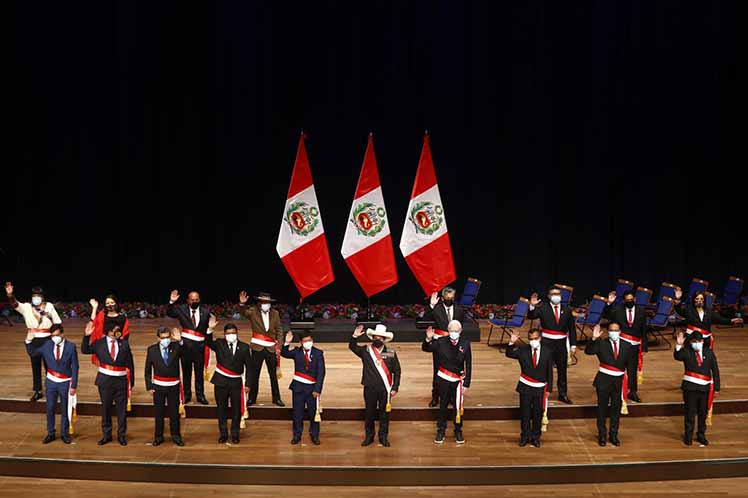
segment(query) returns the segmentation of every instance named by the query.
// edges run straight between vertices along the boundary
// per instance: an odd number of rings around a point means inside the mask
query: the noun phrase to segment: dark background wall
[[[745,9],[740,2],[676,2],[647,0],[582,2],[417,2],[171,2],[17,2],[8,5],[11,57],[6,61],[4,114],[6,123],[0,279],[13,279],[22,298],[33,284],[42,283],[56,299],[82,299],[114,289],[125,299],[165,300],[171,287],[202,289],[206,302],[235,296],[239,289],[272,291],[289,303],[298,297],[274,250],[300,129],[309,135],[308,148],[337,281],[309,299],[314,302],[359,301],[364,297],[338,254],[369,130],[374,132],[383,188],[397,247],[425,128],[429,130],[461,286],[467,275],[483,279],[481,302],[507,302],[558,280],[576,286],[581,297],[608,290],[618,275],[653,288],[665,279],[685,284],[693,275],[711,280],[719,290],[730,273],[748,277],[745,238],[745,93],[748,83],[738,48],[746,39],[737,29]],[[421,292],[396,248],[401,284],[373,299],[382,303],[420,301]]]

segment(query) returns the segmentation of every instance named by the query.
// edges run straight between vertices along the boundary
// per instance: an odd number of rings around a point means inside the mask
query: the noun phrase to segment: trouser
[[[301,436],[303,429],[303,421],[305,417],[309,419],[310,423],[310,428],[309,432],[311,436],[316,437],[320,435],[320,423],[314,421],[317,408],[317,398],[312,397],[312,389],[305,390],[292,391],[293,405],[293,436]]]
[[[378,435],[380,439],[388,438],[389,429],[389,413],[386,412],[387,398],[387,391],[383,388],[364,386],[365,416],[365,433],[367,437],[373,437],[375,433],[375,419],[378,413],[380,422]]]
[[[439,364],[438,359],[438,352],[434,351],[433,350],[432,355],[433,372],[432,381],[432,398],[439,396],[437,387],[438,371]]]
[[[154,393],[153,398],[155,410],[155,438],[163,438],[164,428],[165,404],[168,408],[168,413],[170,425],[170,433],[172,437],[180,435],[180,417],[179,413],[180,395],[180,389],[179,385],[173,386],[155,386],[154,387]]]
[[[562,339],[550,339],[545,343],[551,346],[553,353],[553,361],[557,371],[557,385],[559,397],[567,397],[567,379],[568,357],[568,351],[566,345],[566,341]]]
[[[46,372],[46,364],[41,355],[35,355],[30,357],[33,382],[32,391],[42,391],[42,378],[43,372]],[[32,339],[31,344],[35,349],[41,346],[48,340],[50,340],[48,336],[44,338],[36,338]]]
[[[280,393],[278,383],[276,365],[277,360],[275,352],[271,352],[266,349],[259,351],[251,350],[251,364],[252,370],[251,383],[248,403],[255,404],[257,399],[260,373],[264,362],[267,367],[270,380],[272,395],[272,401],[280,400]]]
[[[203,342],[195,341],[188,339],[184,339],[185,345],[181,359],[183,388],[184,392],[185,400],[190,399],[192,395],[192,376],[194,370],[195,380],[195,392],[198,397],[204,397],[204,349],[205,347]],[[189,340],[189,345],[186,344]]]
[[[62,436],[69,436],[68,400],[70,385],[70,381],[63,382],[59,383],[47,380],[46,385],[46,405],[47,433],[51,435],[55,435],[55,411],[58,395],[60,399],[61,417],[61,432]]]
[[[241,401],[241,396],[242,384],[240,379],[231,379],[229,384],[225,386],[215,386],[215,397],[218,409],[218,421],[220,436],[227,437],[228,433],[227,420],[230,413],[231,419],[231,435],[238,438],[240,429],[240,425],[243,409]]]
[[[447,414],[450,410],[448,409],[450,404],[456,408],[456,392],[459,382],[450,382],[439,377],[437,380],[437,393],[440,399],[439,406],[439,410],[437,422],[437,428],[442,431],[445,431],[447,426]],[[463,417],[461,417],[459,423],[455,422],[454,427],[455,432],[462,429],[463,421]],[[455,420],[456,413],[452,415],[452,420]]]
[[[541,429],[543,410],[543,402],[544,390],[541,388],[533,388],[530,390],[520,392],[521,439],[539,439],[541,435]]]
[[[638,373],[639,353],[640,345],[631,347],[631,353],[628,358],[626,367],[628,380],[628,394],[630,395],[638,392],[638,378],[637,380]]]
[[[610,428],[609,432],[612,437],[618,435],[620,414],[622,406],[621,392],[622,388],[622,377],[618,377],[607,385],[601,387],[597,386],[597,423],[598,433],[602,435],[606,434],[606,420],[609,415],[610,421]]]
[[[126,411],[127,399],[127,382],[126,377],[122,377],[109,379],[106,384],[98,387],[99,392],[102,405],[102,431],[105,436],[111,436],[112,432],[112,404],[114,404],[114,408],[117,417],[118,429],[117,433],[118,437],[125,437],[127,429]]]
[[[707,404],[708,396],[708,392],[693,390],[685,390],[683,395],[685,406],[685,416],[684,423],[685,437],[692,440],[694,428],[694,418],[697,418],[698,425],[697,428],[697,437],[704,437],[706,430],[706,421],[708,409]]]

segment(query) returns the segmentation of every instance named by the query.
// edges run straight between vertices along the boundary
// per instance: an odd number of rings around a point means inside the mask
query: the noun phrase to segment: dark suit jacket
[[[47,367],[65,376],[71,377],[71,383],[70,388],[77,389],[79,366],[77,352],[75,344],[67,340],[64,341],[59,362],[54,354],[56,346],[52,340],[47,340],[37,347],[32,343],[25,344],[28,354],[32,357],[42,356]]]
[[[628,309],[622,304],[617,305],[607,305],[604,310],[603,317],[609,320],[617,322],[620,326],[622,332],[638,338],[642,340],[642,352],[648,352],[647,341],[647,319],[646,312],[641,306],[635,306],[634,313],[634,318],[633,325],[629,328],[628,321]]]
[[[541,344],[540,353],[537,360],[537,366],[533,368],[532,359],[532,347],[528,344],[520,346],[515,344],[507,348],[506,353],[506,357],[520,361],[521,374],[522,373],[540,382],[547,382],[547,391],[552,393],[553,371],[553,351]],[[516,391],[521,393],[528,392],[536,394],[542,394],[544,388],[537,388],[518,382],[516,387]]]
[[[252,372],[250,359],[251,355],[250,349],[248,344],[237,340],[236,347],[236,352],[232,355],[228,344],[225,339],[214,339],[212,333],[208,333],[206,337],[205,345],[215,352],[217,363],[237,374],[245,373],[245,386],[252,386],[251,378]],[[215,371],[211,379],[211,383],[217,386],[228,386],[234,383],[241,383],[242,379],[229,378]]]
[[[710,332],[713,323],[726,325],[731,323],[730,319],[724,317],[719,313],[709,308],[704,308],[704,316],[702,321],[695,307],[691,305],[687,305],[679,304],[676,309],[677,313],[685,318],[687,325],[691,325]]]
[[[614,351],[610,340],[606,338],[599,338],[595,340],[590,340],[587,344],[585,351],[586,355],[597,355],[599,363],[610,365],[621,370],[626,371],[627,364],[629,356],[633,351],[633,347],[628,343],[619,338],[618,343],[619,349],[617,358],[614,357]],[[623,376],[612,376],[598,371],[593,382],[593,386],[600,388],[607,388],[616,383],[622,382]]]
[[[437,338],[436,335],[431,342],[425,341],[422,344],[422,351],[428,352],[437,353],[439,366],[451,372],[459,375],[464,374],[465,376],[463,383],[463,387],[469,387],[471,379],[472,361],[470,341],[461,337],[456,345],[453,346],[449,337],[443,337]]]
[[[167,311],[167,316],[177,319],[181,328],[195,330],[203,334],[207,334],[208,325],[210,317],[210,310],[207,305],[201,304],[199,308],[200,320],[196,326],[192,326],[191,313],[191,309],[189,305],[184,303],[180,304],[168,304]],[[201,353],[205,343],[202,341],[196,341],[183,337],[183,345],[191,350],[199,350]]]
[[[363,368],[361,384],[365,386],[384,389],[384,383],[372,359],[365,346],[361,346],[357,344],[357,339],[352,336],[349,340],[349,349],[362,360]],[[401,370],[399,361],[396,352],[385,345],[381,353],[382,359],[387,367],[392,378],[392,390],[399,391],[399,387],[401,376]]]
[[[310,352],[310,360],[309,367],[306,368],[304,359],[305,353],[303,347],[297,347],[291,350],[288,345],[284,345],[281,350],[282,357],[294,360],[294,370],[306,374],[316,379],[316,384],[307,384],[294,380],[289,384],[289,389],[295,392],[306,391],[321,393],[323,386],[325,374],[325,361],[323,351],[313,346]]]
[[[84,336],[81,349],[82,354],[95,354],[100,364],[129,368],[130,372],[130,386],[133,387],[135,379],[133,357],[132,352],[130,348],[129,341],[118,340],[118,353],[115,361],[113,360],[107,347],[107,338],[103,337],[95,342],[91,345],[89,336]],[[101,386],[105,386],[109,383],[120,379],[124,382],[127,377],[114,377],[98,372],[94,385]]]
[[[447,331],[449,322],[446,309],[441,300],[440,300],[433,309],[427,306],[427,309],[423,316],[423,320],[435,322],[435,328],[445,331]],[[461,305],[453,304],[453,319],[459,321],[461,324],[465,322],[466,314],[464,309]]]
[[[169,354],[167,363],[165,363],[161,354],[161,350],[159,342],[148,347],[146,356],[144,378],[145,380],[146,390],[154,389],[154,385],[152,381],[152,375],[163,377],[180,377],[180,362],[179,360],[182,355],[182,346],[177,342],[172,341],[168,347]]]
[[[531,320],[539,319],[542,328],[567,333],[570,346],[576,346],[576,338],[575,319],[569,306],[560,304],[560,315],[559,322],[556,323],[554,312],[550,303],[543,301],[534,309],[528,310],[527,318]],[[560,342],[562,339],[544,339],[544,341]]]
[[[275,339],[281,346],[284,342],[284,335],[281,328],[281,322],[279,312],[272,307],[269,312],[269,329],[266,330],[262,318],[262,312],[259,307],[253,305],[248,307],[241,307],[241,314],[250,321],[251,333],[257,332]],[[271,347],[265,347],[255,344],[250,343],[250,346],[253,351],[260,351],[264,349],[275,354],[275,349]]]
[[[688,346],[684,346],[679,350],[674,350],[674,359],[683,362],[685,371],[690,371],[704,375],[711,376],[714,383],[714,389],[716,392],[720,391],[720,378],[716,355],[710,348],[704,348],[702,352],[702,365],[699,367],[696,357],[696,352]],[[709,392],[709,387],[683,380],[681,387],[684,391],[696,391]]]

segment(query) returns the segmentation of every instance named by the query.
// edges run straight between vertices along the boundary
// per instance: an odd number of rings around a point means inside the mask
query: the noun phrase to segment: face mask
[[[236,342],[237,340],[237,334],[226,334],[225,337],[228,343],[232,344]]]
[[[635,302],[633,301],[625,301],[625,307],[629,309],[630,309],[634,308],[635,304]]]
[[[377,339],[373,341],[373,343],[374,347],[379,348],[381,348],[383,345],[384,344],[382,340]]]
[[[190,305],[191,309],[196,310],[199,308],[200,304],[200,302],[191,302]]]
[[[550,296],[550,301],[554,304],[559,304],[561,301],[561,296],[559,295],[554,295]]]
[[[454,303],[454,299],[443,299],[443,302],[446,307],[451,307]]]
[[[615,341],[616,341],[619,339],[620,331],[608,331],[608,334],[609,338]]]
[[[271,306],[271,305],[267,303],[263,303],[262,305],[261,303],[261,310],[265,312],[267,312],[270,310]]]
[[[52,336],[51,339],[54,343],[55,345],[59,345],[63,340],[64,339],[60,336]]]
[[[108,305],[107,304],[106,309],[111,312],[116,310],[116,305],[112,304],[114,305]]]
[[[529,342],[532,349],[537,349],[540,345],[540,340],[538,339],[534,339],[536,340],[530,340]]]
[[[702,351],[703,346],[703,342],[694,342],[690,344],[693,350],[698,352]]]
[[[303,343],[302,344],[303,348],[308,351],[312,349],[313,345],[313,341],[307,341]]]
[[[456,341],[459,340],[460,334],[460,332],[456,332],[450,331],[449,334],[449,336],[452,341]]]
[[[39,306],[41,305],[43,300],[42,297],[37,296],[33,296],[35,297],[32,297],[32,304],[35,306]]]
[[[163,338],[159,340],[160,344],[160,345],[165,348],[170,344],[171,340],[170,338]]]

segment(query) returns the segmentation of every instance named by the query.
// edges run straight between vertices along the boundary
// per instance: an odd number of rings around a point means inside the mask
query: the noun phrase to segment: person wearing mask
[[[90,319],[93,323],[94,331],[90,339],[91,343],[95,342],[104,336],[104,330],[111,330],[115,324],[122,330],[121,340],[129,340],[129,321],[126,315],[121,309],[119,302],[115,295],[109,294],[105,299],[104,309],[100,310],[98,301],[92,298],[89,302],[92,309],[91,317]],[[91,360],[95,365],[97,360],[95,355],[91,355]]]
[[[164,418],[165,406],[168,406],[170,425],[170,432],[172,440],[177,446],[185,446],[180,431],[180,412],[184,411],[183,391],[180,376],[180,358],[182,354],[181,333],[178,328],[170,329],[166,327],[159,327],[156,333],[158,342],[149,346],[146,355],[144,377],[146,389],[152,395],[155,409],[155,433],[152,446],[158,446],[164,442]]]
[[[321,397],[325,374],[325,361],[323,351],[315,347],[311,333],[305,331],[301,333],[300,346],[290,350],[290,345],[293,340],[293,332],[288,331],[281,352],[282,357],[294,360],[294,375],[289,387],[292,392],[293,407],[292,414],[293,421],[292,425],[293,433],[291,444],[296,446],[301,440],[303,429],[303,422],[305,415],[309,418],[310,424],[309,432],[311,440],[314,445],[320,445]]]
[[[43,440],[43,444],[48,444],[56,439],[55,419],[55,410],[58,397],[60,401],[61,423],[61,440],[66,444],[71,444],[71,416],[77,389],[79,365],[75,344],[65,341],[63,325],[54,323],[50,328],[50,340],[44,342],[38,346],[34,346],[34,331],[28,331],[25,342],[28,354],[32,357],[43,357],[46,367],[46,401],[47,435]]]
[[[44,290],[40,287],[32,287],[30,304],[17,301],[14,295],[14,289],[11,282],[6,282],[5,286],[7,297],[11,307],[23,317],[28,331],[33,333],[32,346],[36,349],[49,339],[51,326],[62,322],[53,304],[46,301],[44,297]],[[32,387],[33,393],[30,400],[35,401],[43,398],[41,382],[42,372],[43,355],[32,355],[30,359],[33,379]]]
[[[711,308],[707,308],[705,304],[705,295],[700,291],[693,296],[691,304],[687,306],[681,303],[682,290],[676,287],[675,294],[676,311],[685,319],[686,325],[686,333],[688,337],[694,332],[699,332],[707,349],[714,349],[715,338],[713,334],[712,324],[739,324],[743,323],[743,318],[727,318]]]
[[[524,447],[529,443],[536,447],[542,446],[540,442],[543,420],[546,415],[548,395],[552,390],[553,363],[552,359],[553,355],[549,348],[542,348],[540,329],[533,328],[528,331],[528,338],[529,344],[518,346],[519,335],[513,332],[510,337],[509,343],[506,351],[506,357],[519,361],[521,371],[520,376],[516,389],[520,397],[520,406],[521,430],[519,446]]]
[[[635,304],[635,295],[632,290],[628,290],[623,293],[623,303],[618,305],[614,304],[617,297],[616,292],[611,292],[608,297],[608,303],[603,312],[603,318],[618,323],[620,327],[620,338],[632,346],[631,353],[628,357],[628,363],[626,367],[628,384],[627,389],[627,398],[632,401],[640,403],[641,399],[638,394],[639,376],[643,376],[643,355],[648,352],[647,335],[647,318],[645,310]]]
[[[463,406],[464,394],[468,391],[471,381],[472,359],[470,341],[461,337],[462,326],[459,321],[453,320],[448,325],[448,337],[436,337],[433,328],[429,327],[426,331],[426,337],[422,345],[422,351],[431,353],[436,352],[438,356],[438,369],[437,390],[440,400],[436,436],[434,442],[439,445],[444,442],[447,423],[447,413],[450,403],[455,407],[454,426],[454,436],[457,444],[464,444],[465,440],[463,434]]]
[[[391,409],[391,399],[398,394],[401,376],[401,368],[396,352],[384,344],[394,338],[393,332],[388,332],[384,324],[377,324],[375,329],[367,329],[366,335],[373,342],[365,346],[358,345],[357,341],[364,334],[363,325],[357,325],[349,341],[349,349],[361,359],[363,368],[361,383],[364,387],[365,415],[365,438],[360,446],[368,446],[373,443],[375,434],[375,417],[379,415],[379,430],[378,435],[380,446],[389,447],[389,413]]]

